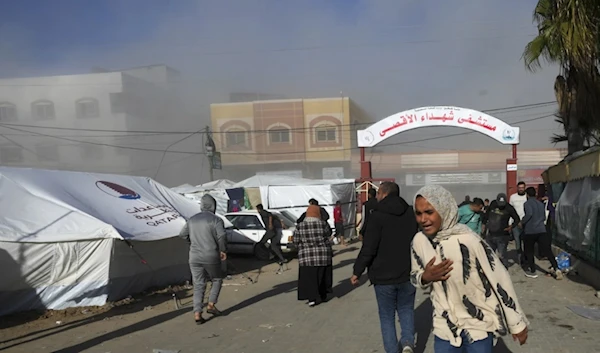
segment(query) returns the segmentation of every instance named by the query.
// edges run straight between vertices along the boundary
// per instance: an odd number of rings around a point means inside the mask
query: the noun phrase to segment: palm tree
[[[542,60],[551,64],[559,64],[560,72],[555,81],[554,89],[558,107],[558,116],[565,129],[565,136],[555,136],[552,141],[567,139],[568,145],[568,153],[571,154],[584,148],[585,139],[590,137],[590,132],[600,128],[600,106],[600,75],[598,70],[600,47],[600,5],[599,1],[579,0],[539,0],[533,16],[538,28],[538,34],[526,47],[522,56],[527,70],[534,72],[541,68]]]

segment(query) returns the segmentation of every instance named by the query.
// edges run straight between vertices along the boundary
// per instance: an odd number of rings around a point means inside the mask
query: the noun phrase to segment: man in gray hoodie
[[[546,236],[546,228],[545,223],[546,219],[545,206],[542,202],[536,199],[536,189],[529,186],[526,190],[527,200],[524,204],[524,216],[519,227],[522,227],[524,235],[523,237],[525,257],[525,276],[532,278],[537,278],[534,254],[535,243],[537,243],[542,256],[547,256],[551,263],[557,279],[562,279],[562,274],[558,267],[556,260],[551,251],[551,244],[546,243],[551,240]]]
[[[213,281],[207,307],[207,313],[217,316],[222,313],[215,307],[221,289],[224,272],[221,265],[221,261],[225,261],[227,257],[227,249],[226,234],[223,220],[215,214],[216,202],[212,196],[206,194],[201,199],[201,212],[191,217],[181,231],[179,236],[188,241],[190,245],[189,256],[189,263],[194,285],[193,304],[194,316],[197,324],[203,324],[205,320],[202,315],[204,305],[203,301],[206,289],[207,280]]]

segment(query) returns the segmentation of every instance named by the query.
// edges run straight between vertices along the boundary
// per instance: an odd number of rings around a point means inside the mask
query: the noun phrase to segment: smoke
[[[56,40],[57,45],[45,46],[25,31],[14,31],[18,27],[3,26],[0,36],[0,52],[3,56],[0,73],[66,74],[84,72],[95,66],[115,69],[162,63],[181,71],[178,93],[187,114],[168,124],[172,130],[196,130],[209,123],[209,104],[227,101],[230,92],[259,92],[280,94],[293,98],[349,96],[376,120],[406,109],[431,105],[455,105],[481,110],[554,100],[552,89],[557,68],[549,67],[534,75],[526,72],[520,59],[524,46],[537,33],[530,16],[536,1],[506,2],[488,0],[422,1],[370,0],[318,1],[226,0],[220,1],[177,1],[164,6],[160,2],[112,1],[97,11],[102,20],[97,19],[77,36],[72,35],[82,20],[68,20],[92,10],[77,6],[51,34],[54,39],[63,35],[76,45]],[[406,152],[499,149],[504,148],[488,138],[474,134],[384,148]],[[169,154],[157,177],[168,185],[207,178],[199,173],[205,156],[187,157],[188,171],[182,173],[176,161],[187,156]],[[522,149],[552,148],[548,137],[559,131],[553,117],[522,124]],[[408,132],[390,139],[390,143],[425,139],[458,133],[462,130],[432,128]],[[551,114],[555,108],[544,108],[516,111],[496,115],[509,123]],[[139,173],[154,176],[161,153],[138,152],[151,158]],[[163,149],[181,136],[167,136],[160,139],[146,139],[144,147]],[[202,151],[202,138],[194,136],[172,149]],[[52,60],[34,60],[28,55],[38,55],[44,48]],[[144,130],[151,130],[156,127],[149,123]]]

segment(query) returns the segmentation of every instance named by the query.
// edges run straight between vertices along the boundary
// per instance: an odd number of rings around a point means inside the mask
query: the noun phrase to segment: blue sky
[[[50,1],[42,0],[21,0],[3,3],[2,18],[2,27],[22,27],[27,36],[28,47],[31,51],[27,61],[32,67],[43,70],[60,62],[69,51],[84,47],[91,48],[91,50],[101,52],[104,46],[115,46],[142,41],[152,37],[156,28],[156,24],[167,14],[183,14],[187,9],[195,7],[192,1],[159,1],[129,0],[125,1],[113,0],[91,1],[65,0]]]
[[[330,1],[308,0],[223,0],[219,1],[189,0],[166,1],[156,0],[113,0],[91,1],[63,0],[20,0],[3,3],[0,31],[0,76],[27,76],[89,72],[90,67],[99,66],[114,69],[165,62],[181,71],[191,97],[198,102],[199,115],[208,116],[208,104],[225,101],[231,91],[254,91],[283,94],[292,98],[348,95],[378,120],[399,111],[426,105],[457,105],[481,110],[553,100],[552,85],[557,69],[550,67],[535,75],[526,72],[520,59],[523,48],[536,32],[530,18],[536,0],[334,0]],[[547,138],[557,126],[550,118],[521,126],[528,134],[523,144],[527,148],[552,148]],[[492,144],[485,138],[474,137],[469,139],[446,139],[431,143],[435,148],[468,149],[475,145],[485,149]],[[433,128],[396,137],[398,141],[454,133]],[[510,122],[550,113],[551,109],[497,116]],[[416,151],[417,147],[402,147]]]

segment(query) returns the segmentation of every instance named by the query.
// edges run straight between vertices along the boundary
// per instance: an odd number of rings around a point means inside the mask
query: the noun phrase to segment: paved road
[[[328,353],[383,352],[373,289],[366,284],[352,289],[348,282],[356,252],[350,247],[334,257],[335,298],[321,306],[310,308],[296,300],[296,262],[290,263],[290,270],[276,276],[274,266],[264,267],[256,285],[238,277],[223,290],[219,307],[228,312],[228,316],[214,319],[201,326],[195,326],[189,308],[175,311],[170,303],[131,315],[110,318],[108,327],[106,320],[70,329],[9,348],[6,352],[132,352],[151,352],[155,348],[179,350],[183,353],[201,352],[230,353],[271,353],[294,352]],[[529,342],[525,347],[518,347],[509,338],[499,342],[496,352],[600,352],[600,322],[591,321],[573,314],[566,305],[598,306],[600,302],[594,295],[594,290],[573,280],[556,281],[552,278],[542,277],[534,280],[525,278],[514,266],[511,271],[521,301],[532,323]],[[423,293],[419,293],[416,306],[418,341],[417,352],[432,352],[432,336],[430,332],[431,304]],[[189,303],[190,298],[185,298],[182,303]],[[256,271],[250,274],[256,277]]]

